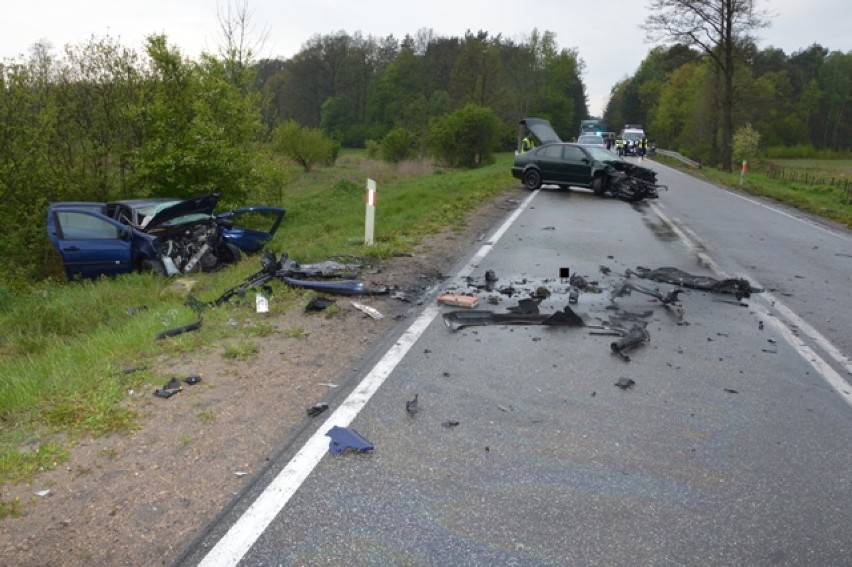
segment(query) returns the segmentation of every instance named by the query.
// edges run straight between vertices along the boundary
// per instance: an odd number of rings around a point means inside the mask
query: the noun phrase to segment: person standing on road
[[[644,161],[644,156],[646,152],[647,148],[647,139],[644,135],[639,142],[639,147],[638,152],[640,157],[640,161]]]

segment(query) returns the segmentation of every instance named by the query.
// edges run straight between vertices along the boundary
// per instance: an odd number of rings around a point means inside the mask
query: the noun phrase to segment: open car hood
[[[539,142],[539,144],[558,143],[562,141],[552,127],[548,120],[531,117],[522,120],[518,123],[527,127],[533,135]]]
[[[219,199],[219,194],[210,194],[189,199],[167,206],[157,211],[151,216],[146,217],[142,222],[142,228],[148,230],[164,224],[177,218],[189,215],[205,215],[208,217],[212,216]]]

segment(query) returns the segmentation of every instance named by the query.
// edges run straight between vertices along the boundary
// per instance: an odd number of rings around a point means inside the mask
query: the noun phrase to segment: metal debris
[[[665,267],[654,269],[650,269],[642,267],[637,267],[637,272],[627,271],[642,278],[710,292],[734,295],[739,300],[750,297],[751,293],[763,293],[763,289],[754,287],[746,280],[742,278],[731,278],[720,280],[707,276],[697,276],[673,267]]]

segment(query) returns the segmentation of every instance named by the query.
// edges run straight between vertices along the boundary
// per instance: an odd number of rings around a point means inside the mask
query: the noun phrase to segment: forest
[[[225,206],[252,201],[287,206],[275,200],[287,178],[294,139],[329,141],[326,165],[332,165],[338,148],[366,148],[368,153],[392,161],[413,158],[433,160],[445,166],[474,166],[488,161],[488,153],[515,150],[518,120],[529,115],[547,118],[564,138],[570,138],[589,114],[583,77],[586,68],[577,48],[560,47],[553,32],[533,30],[522,42],[483,31],[447,38],[423,29],[413,36],[379,38],[343,32],[314,36],[290,59],[255,60],[251,50],[225,41],[219,52],[191,60],[163,35],[151,35],[141,53],[105,36],[57,53],[45,45],[35,45],[26,59],[0,62],[0,219],[5,237],[0,242],[5,282],[30,282],[54,275],[53,252],[44,234],[46,204],[52,201],[85,200],[103,201],[148,196],[187,197],[209,192],[220,193]],[[835,52],[816,44],[791,54],[745,42],[736,47],[734,128],[750,125],[760,136],[762,152],[792,151],[815,158],[849,152],[852,141],[847,113],[852,92],[852,53]],[[720,160],[720,78],[707,55],[688,46],[679,44],[652,48],[634,74],[613,86],[604,117],[611,125],[642,122],[656,144],[713,165]],[[453,154],[478,144],[476,159],[460,159]]]

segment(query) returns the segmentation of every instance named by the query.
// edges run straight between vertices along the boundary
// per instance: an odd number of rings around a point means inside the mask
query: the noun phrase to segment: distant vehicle
[[[604,120],[595,118],[583,120],[580,121],[580,135],[589,134],[596,134],[600,135],[607,130]]]
[[[263,206],[248,207],[214,215],[214,210],[219,198],[215,193],[186,200],[172,199],[138,199],[105,203],[93,202],[59,202],[50,204],[47,213],[47,235],[62,257],[68,279],[89,278],[126,273],[136,270],[149,270],[164,275],[212,270],[240,260],[241,254],[257,252],[268,242],[277,230],[285,213],[285,209]]]
[[[634,125],[628,124],[629,128],[625,127],[621,132],[619,136],[621,143],[620,147],[621,149],[622,155],[629,155],[633,156],[637,155],[640,141],[646,137],[645,132],[641,127],[641,125]]]
[[[647,198],[658,198],[658,186],[656,182],[656,174],[653,170],[632,164],[603,148],[562,142],[545,119],[525,119],[520,124],[535,127],[539,138],[549,140],[546,144],[516,156],[511,171],[514,177],[521,180],[528,190],[537,190],[544,184],[552,184],[564,189],[571,187],[582,187],[591,189],[595,194],[603,196],[608,193],[617,198],[628,201],[637,201]]]
[[[581,145],[588,146],[606,148],[606,142],[603,136],[595,134],[585,134],[578,137],[577,143]]]

